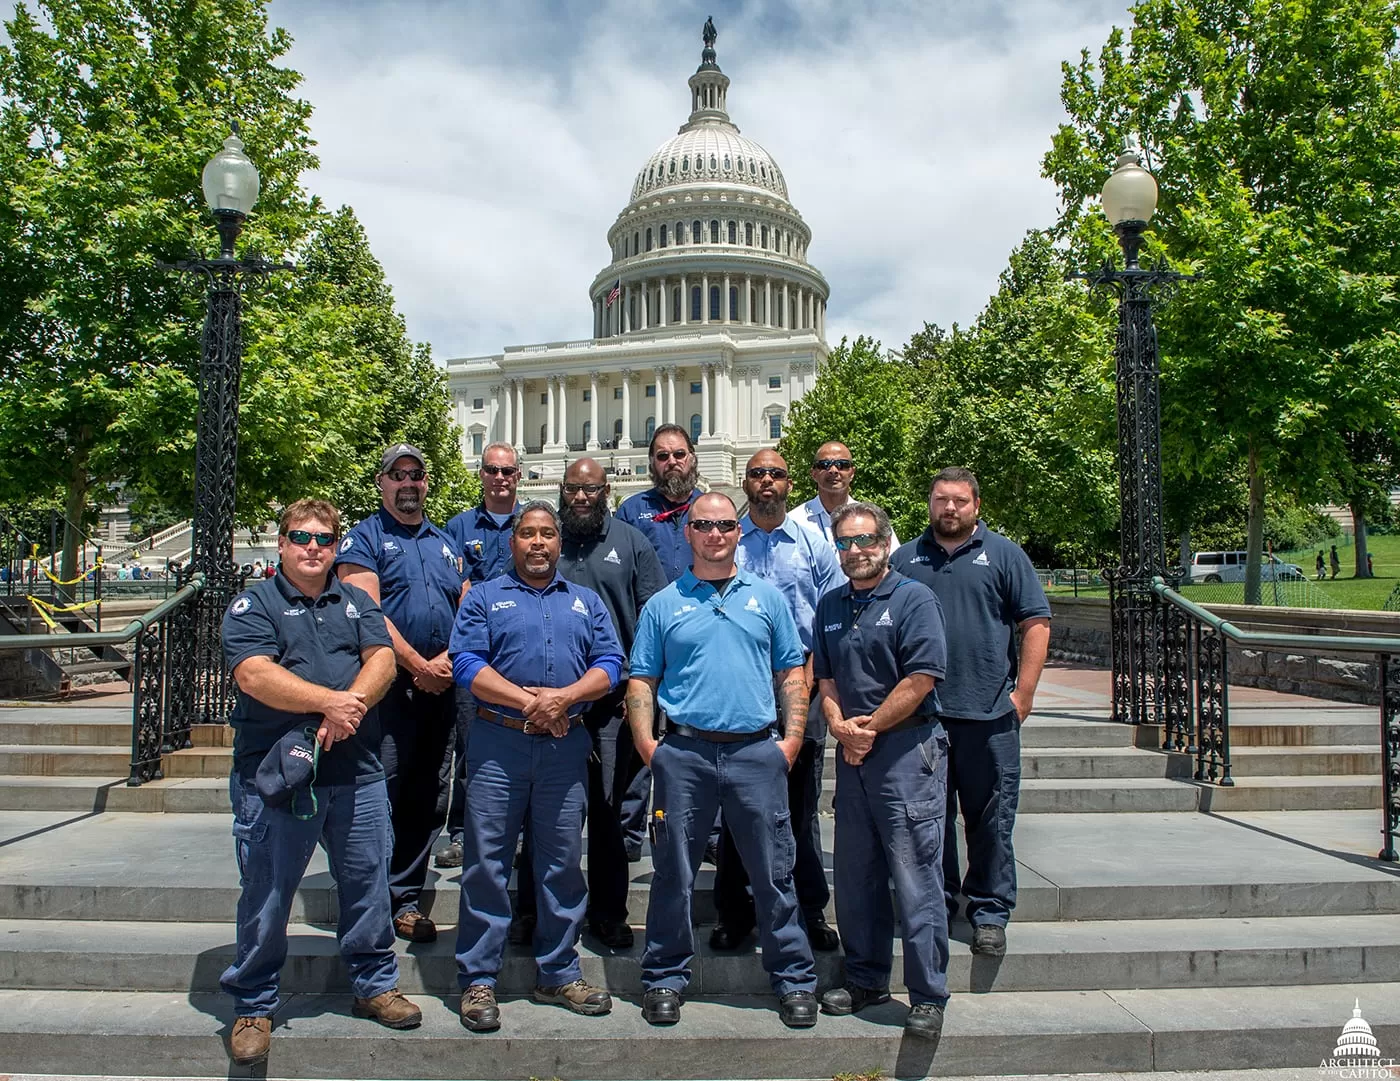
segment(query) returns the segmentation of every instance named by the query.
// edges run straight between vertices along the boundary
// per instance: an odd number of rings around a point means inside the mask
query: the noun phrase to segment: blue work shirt
[[[688,521],[689,505],[703,494],[699,489],[694,489],[684,504],[673,504],[663,498],[655,487],[633,495],[624,500],[618,509],[616,518],[639,529],[651,543],[661,561],[668,582],[675,582],[691,568],[692,553],[683,528]]]
[[[540,590],[528,585],[512,570],[471,589],[457,614],[450,645],[455,683],[469,691],[476,676],[488,666],[505,679],[521,687],[563,688],[579,680],[590,668],[599,668],[608,675],[611,689],[618,683],[624,658],[610,617],[601,598],[592,590],[568,581],[556,572],[551,582]],[[480,706],[511,716],[523,716],[518,710],[477,699]],[[577,703],[570,715],[582,714],[588,703]]]
[[[445,524],[444,530],[452,539],[463,558],[463,577],[475,583],[495,577],[511,568],[512,560],[509,544],[511,535],[509,518],[499,525],[483,504],[456,515]],[[517,502],[511,511],[512,515],[520,509]]]
[[[233,599],[224,617],[220,634],[228,671],[252,657],[268,657],[304,681],[335,690],[347,690],[361,671],[363,650],[376,646],[392,647],[382,612],[368,594],[329,575],[325,590],[315,599],[301,594],[284,573],[256,582]],[[288,731],[309,726],[320,727],[321,714],[288,712],[268,705],[239,690],[230,721],[234,729],[234,771],[251,782],[263,757]],[[317,784],[364,784],[384,777],[377,755],[380,732],[377,705],[368,710],[355,734],[322,752],[317,771]]]
[[[561,555],[556,569],[566,579],[596,591],[607,608],[624,654],[630,653],[639,612],[648,600],[667,585],[658,556],[643,534],[634,527],[618,521],[612,515],[605,515],[598,532],[590,536],[575,535],[566,530],[562,532]]]
[[[788,515],[772,532],[764,531],[746,515],[740,522],[742,535],[735,552],[735,564],[779,589],[785,598],[796,625],[805,653],[813,651],[813,628],[818,599],[829,590],[847,580],[833,551],[815,531],[804,528]]]
[[[653,597],[643,608],[630,659],[631,676],[659,678],[658,701],[670,719],[698,729],[731,732],[755,732],[773,725],[777,714],[773,688],[773,673],[802,666],[805,658],[799,634],[781,591],[741,569],[721,595],[710,582],[699,580],[690,570]]]
[[[872,589],[857,592],[848,581],[824,596],[818,606],[813,666],[814,678],[834,680],[844,717],[872,715],[901,681],[911,674],[927,674],[941,681],[946,673],[947,643],[940,599],[917,581],[892,570]],[[935,718],[940,713],[937,689],[928,695],[913,715]]]
[[[942,715],[951,719],[992,720],[1011,712],[1010,692],[1015,688],[1018,663],[1016,628],[1023,620],[1051,617],[1051,609],[1030,560],[1018,545],[978,522],[971,537],[949,555],[938,542],[931,527],[891,555],[891,567],[931,587],[941,602],[948,630],[948,664],[946,678],[939,688]]]
[[[447,647],[463,584],[460,551],[448,535],[425,518],[418,526],[405,526],[383,508],[354,526],[341,543],[335,566],[348,564],[367,568],[378,575],[382,610],[400,634],[425,660],[439,656]]]

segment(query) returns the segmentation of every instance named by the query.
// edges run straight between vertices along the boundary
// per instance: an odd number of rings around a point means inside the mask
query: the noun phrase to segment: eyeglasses
[[[845,470],[852,469],[855,464],[852,459],[846,458],[824,458],[814,461],[813,465],[813,469],[823,471],[833,468],[840,470]]]
[[[572,496],[582,492],[587,495],[592,496],[601,492],[608,486],[605,484],[589,484],[565,483],[561,485],[563,493],[567,496]]]
[[[336,535],[331,532],[315,532],[299,529],[291,529],[286,532],[287,539],[294,544],[301,546],[309,545],[313,540],[322,548],[330,547],[335,543]]]
[[[689,525],[694,529],[703,533],[707,533],[717,530],[724,535],[734,532],[738,528],[739,522],[733,519],[723,520],[691,519]]]
[[[519,467],[515,466],[501,466],[485,464],[480,467],[481,473],[493,476],[511,477],[517,475],[520,471]]]
[[[393,469],[386,471],[384,475],[396,482],[402,482],[406,480],[416,482],[420,482],[424,480],[427,474],[425,470],[420,468],[406,470],[402,469]]]
[[[876,546],[882,542],[877,534],[867,533],[853,535],[835,538],[834,542],[837,549],[841,551],[847,551],[853,547],[868,548]]]
[[[752,467],[747,469],[747,478],[757,480],[767,477],[771,477],[775,480],[780,480],[787,479],[789,475],[788,470],[778,467]]]
[[[659,462],[665,462],[672,458],[678,461],[682,461],[689,455],[689,451],[684,449],[680,449],[673,451],[660,450],[653,452],[654,459]]]

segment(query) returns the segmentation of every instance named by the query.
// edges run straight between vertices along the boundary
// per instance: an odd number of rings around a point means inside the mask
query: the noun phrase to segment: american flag
[[[606,297],[605,306],[609,307],[620,297],[620,277]]]

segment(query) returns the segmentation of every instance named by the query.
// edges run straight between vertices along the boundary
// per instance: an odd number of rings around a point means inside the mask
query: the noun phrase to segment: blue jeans
[[[234,999],[237,1016],[271,1016],[278,1007],[280,972],[287,956],[287,926],[295,893],[318,842],[326,849],[337,892],[339,912],[337,939],[356,997],[370,998],[397,987],[398,979],[387,876],[390,841],[389,805],[383,780],[361,785],[317,786],[318,810],[313,818],[302,821],[285,808],[266,807],[253,784],[234,774],[229,779],[234,816],[233,831],[242,891],[237,907],[237,958],[221,976],[221,988]]]
[[[956,896],[960,891],[967,900],[968,920],[974,925],[1006,926],[1016,902],[1016,871],[1012,836],[1018,803],[1021,772],[1019,722],[1015,710],[993,721],[943,720],[949,739],[947,804],[943,857],[945,897],[950,918],[956,911]],[[967,876],[960,878],[955,817],[960,806],[963,815],[968,864]]]
[[[892,880],[903,920],[904,976],[912,1003],[946,1004],[949,945],[941,859],[946,801],[948,739],[941,726],[934,723],[880,734],[860,766],[849,766],[838,751],[836,771],[834,877],[837,915],[845,952],[845,969],[848,982],[867,989],[887,990],[892,968],[894,917],[889,885]]]
[[[690,914],[695,876],[719,807],[730,824],[735,844],[752,886],[764,965],[776,994],[815,990],[816,980],[812,953],[800,915],[793,880],[795,848],[788,805],[787,762],[775,741],[764,738],[745,743],[716,743],[669,733],[658,747],[651,764],[654,781],[652,829],[653,880],[651,885],[642,968],[644,987],[683,991],[689,981],[695,941]]]
[[[581,865],[583,824],[587,807],[587,760],[593,744],[584,726],[576,723],[563,738],[526,734],[477,717],[471,724],[467,745],[467,810],[463,840],[464,856],[456,955],[460,985],[495,984],[503,956],[511,912],[508,883],[518,837],[528,814],[538,918],[533,942],[540,986],[568,984],[582,976],[576,947],[587,905],[587,890]]]

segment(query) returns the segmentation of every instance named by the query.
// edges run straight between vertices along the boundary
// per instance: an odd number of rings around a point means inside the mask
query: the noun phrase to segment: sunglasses
[[[517,475],[520,471],[519,467],[513,466],[481,465],[480,470],[481,473],[493,476],[511,477]]]
[[[605,484],[591,484],[565,483],[561,485],[563,493],[567,496],[572,496],[582,492],[587,495],[592,496],[602,492],[608,486]]]
[[[852,469],[855,463],[850,458],[824,458],[814,461],[813,465],[813,469],[823,471],[833,468],[844,470]]]
[[[326,548],[332,546],[336,540],[336,535],[331,532],[314,532],[301,529],[291,529],[286,532],[287,539],[294,544],[301,546],[309,545],[313,540],[321,547]]]
[[[678,461],[684,460],[689,454],[688,450],[681,449],[673,451],[660,450],[653,453],[654,459],[659,462],[665,462],[672,458]]]
[[[733,519],[723,520],[691,519],[689,525],[694,529],[703,533],[707,533],[717,530],[724,535],[734,532],[738,528],[739,522]]]
[[[789,478],[788,470],[778,467],[752,467],[747,469],[747,478],[757,480],[767,477],[771,477],[775,480],[781,480]]]
[[[415,482],[419,482],[425,480],[427,473],[423,468],[407,469],[393,469],[386,471],[384,475],[396,482],[402,482],[406,480]]]
[[[848,551],[853,547],[868,548],[876,546],[881,543],[880,539],[877,534],[867,533],[834,538],[834,542],[837,549],[841,551]]]

